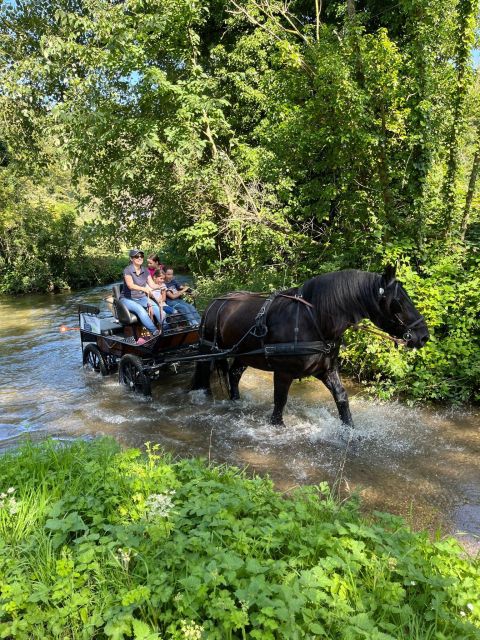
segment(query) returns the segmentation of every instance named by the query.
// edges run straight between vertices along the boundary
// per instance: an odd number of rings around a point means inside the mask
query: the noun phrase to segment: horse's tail
[[[229,369],[228,359],[218,359],[215,363],[216,370],[220,383],[224,385],[227,395],[231,394],[230,393],[230,386],[228,373]]]

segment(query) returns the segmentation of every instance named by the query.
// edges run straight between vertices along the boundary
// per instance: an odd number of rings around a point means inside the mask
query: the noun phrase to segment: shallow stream
[[[153,401],[132,396],[118,385],[116,374],[105,378],[83,369],[78,330],[61,334],[58,327],[63,323],[70,326],[78,325],[77,306],[80,302],[98,303],[108,293],[108,289],[98,288],[83,293],[9,298],[0,299],[0,449],[15,445],[25,437],[39,440],[48,436],[64,440],[80,437],[112,436],[127,445],[141,446],[147,441],[157,443],[179,456],[203,456],[217,462],[228,462],[271,476],[280,489],[327,480],[336,486],[342,496],[356,490],[361,494],[366,509],[386,510],[403,515],[413,527],[455,534],[470,551],[480,552],[480,415],[478,411],[438,410],[426,407],[412,409],[398,403],[384,403],[368,400],[357,386],[349,385],[352,412],[356,423],[355,439],[361,438],[357,446],[346,449],[345,438],[348,434],[339,422],[333,399],[318,381],[304,381],[293,384],[285,414],[286,429],[269,425],[273,391],[271,374],[248,369],[241,381],[242,400],[233,403],[226,399],[225,389],[217,382],[214,386],[214,399],[206,398],[199,392],[187,392],[192,369],[185,369],[176,374],[166,374],[153,386]]]

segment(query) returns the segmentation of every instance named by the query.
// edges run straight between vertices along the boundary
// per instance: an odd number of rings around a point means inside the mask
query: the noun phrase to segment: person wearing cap
[[[123,302],[128,309],[137,316],[142,325],[154,336],[159,335],[160,331],[156,327],[149,314],[151,310],[159,326],[161,325],[161,316],[160,309],[156,301],[151,298],[151,289],[157,289],[158,287],[152,279],[148,271],[143,265],[144,254],[142,250],[133,249],[129,251],[130,264],[123,270],[124,280],[124,284],[121,296]]]

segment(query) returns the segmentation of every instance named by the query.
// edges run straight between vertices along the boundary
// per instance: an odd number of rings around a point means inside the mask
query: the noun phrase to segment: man
[[[201,318],[195,307],[180,298],[191,289],[186,285],[181,285],[174,277],[174,269],[168,266],[165,272],[165,282],[167,289],[166,295],[168,304],[185,317],[191,327],[197,327],[200,323]]]

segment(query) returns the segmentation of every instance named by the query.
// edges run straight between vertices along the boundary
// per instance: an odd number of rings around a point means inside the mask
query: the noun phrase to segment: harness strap
[[[220,359],[226,358],[232,356],[251,356],[260,355],[266,357],[297,355],[313,355],[321,353],[328,354],[332,352],[336,345],[336,341],[328,342],[323,341],[283,343],[278,343],[268,344],[256,349],[242,352],[237,352],[239,342],[230,349],[220,350],[213,342],[206,340],[200,340],[200,348],[201,354],[197,356],[190,356],[190,359],[195,359],[199,360],[204,359],[207,355],[209,360]]]
[[[218,296],[214,301],[220,300],[233,301],[245,299],[251,297],[255,297],[267,299],[271,297],[272,294],[269,295],[265,293],[247,292],[233,292],[222,296]],[[276,292],[274,295],[277,297],[282,297],[291,299],[302,303],[305,305],[313,308],[315,306],[303,298],[301,294],[299,295],[291,295],[281,292]]]
[[[275,292],[276,293],[271,294],[264,303],[255,317],[255,325],[250,332],[252,336],[262,339],[266,336],[268,332],[268,328],[266,322],[268,311],[275,298],[279,295]]]

